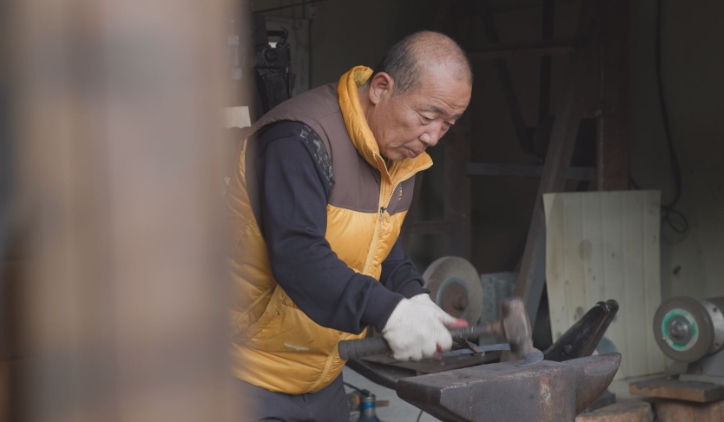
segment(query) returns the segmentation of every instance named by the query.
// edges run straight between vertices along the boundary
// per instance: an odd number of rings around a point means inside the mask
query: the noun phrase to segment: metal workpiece
[[[545,351],[545,359],[560,362],[568,360],[592,355],[596,348],[616,314],[619,308],[618,303],[614,300],[609,300],[606,302],[599,302],[592,308],[562,335],[549,349]]]
[[[690,363],[717,352],[724,348],[724,298],[696,299],[688,297],[674,297],[662,303],[655,314],[653,326],[655,337],[660,348],[668,357],[677,361]]]
[[[398,381],[396,389],[398,396],[443,421],[458,422],[518,422],[525,421],[548,422],[573,422],[576,416],[597,399],[609,386],[620,366],[621,354],[608,354],[575,359],[562,362],[543,361],[533,365],[520,366],[520,362],[507,362],[473,367],[403,379]]]

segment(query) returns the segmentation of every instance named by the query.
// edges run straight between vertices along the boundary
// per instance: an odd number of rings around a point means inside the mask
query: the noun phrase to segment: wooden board
[[[639,400],[618,400],[618,402],[589,413],[582,414],[576,417],[575,422],[652,422],[654,419],[653,411],[649,403]]]
[[[655,402],[654,407],[658,422],[719,422],[724,421],[724,401],[720,401],[709,403],[693,403],[677,401],[666,401]]]
[[[682,382],[675,378],[667,378],[669,377],[631,383],[629,387],[629,392],[633,395],[682,400],[703,403],[724,400],[724,386],[706,383],[692,382]]]
[[[614,299],[621,305],[617,315],[607,332],[606,336],[624,356],[616,378],[660,373],[664,371],[664,356],[656,344],[651,325],[655,312],[661,301],[659,247],[660,191],[615,191],[609,192],[558,193],[543,195],[546,218],[546,270],[552,331],[554,342],[589,309],[599,301]]]

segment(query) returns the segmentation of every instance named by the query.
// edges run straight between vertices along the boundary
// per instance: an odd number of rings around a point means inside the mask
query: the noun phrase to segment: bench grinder
[[[724,385],[724,297],[699,300],[688,297],[674,297],[661,304],[654,317],[654,333],[659,346],[666,356],[676,361],[688,363],[687,372],[679,376],[680,381],[704,382]]]

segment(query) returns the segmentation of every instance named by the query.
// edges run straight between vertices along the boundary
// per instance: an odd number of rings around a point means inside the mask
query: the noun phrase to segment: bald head
[[[360,103],[369,127],[376,140],[381,155],[389,160],[399,161],[420,156],[426,148],[434,146],[464,113],[470,102],[472,86],[472,75],[471,68],[464,52],[454,41],[445,35],[433,32],[420,32],[409,36],[394,45],[366,83],[358,89]]]
[[[422,31],[407,36],[392,46],[388,51],[380,63],[374,70],[373,76],[381,72],[389,74],[394,82],[394,94],[399,95],[419,87],[424,78],[429,77],[433,72],[442,70],[456,80],[465,80],[472,86],[473,75],[470,63],[465,53],[459,45],[449,37],[440,33],[429,31]]]

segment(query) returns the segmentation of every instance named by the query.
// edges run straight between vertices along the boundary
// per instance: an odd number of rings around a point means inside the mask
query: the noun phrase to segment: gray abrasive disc
[[[476,325],[482,313],[483,297],[483,292],[479,273],[472,264],[463,258],[452,256],[447,256],[435,260],[426,270],[423,275],[425,282],[425,287],[429,289],[431,298],[435,303],[452,316],[467,320],[469,325]]]

